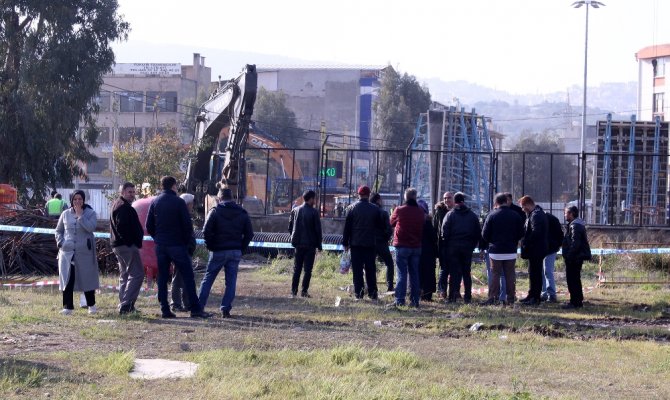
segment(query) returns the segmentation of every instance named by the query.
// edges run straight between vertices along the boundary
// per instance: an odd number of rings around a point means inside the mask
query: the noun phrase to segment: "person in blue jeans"
[[[200,318],[208,318],[210,315],[202,311],[198,304],[191,258],[189,254],[188,246],[194,241],[192,221],[185,202],[176,193],[177,186],[175,177],[166,176],[161,179],[163,192],[152,201],[146,218],[146,229],[154,240],[158,267],[158,299],[161,308],[162,318],[175,318],[176,316],[171,310],[168,301],[168,295],[167,284],[170,277],[169,268],[171,262],[183,277],[184,289],[191,302],[191,317]]]
[[[393,244],[396,249],[396,273],[397,277],[394,306],[404,306],[407,288],[407,279],[409,274],[411,291],[410,296],[410,306],[419,308],[420,293],[421,289],[419,275],[419,266],[422,249],[422,241],[424,222],[426,218],[423,210],[417,203],[417,192],[415,188],[410,188],[405,191],[405,204],[395,209],[391,218],[391,226],[395,229]]]
[[[234,202],[231,189],[225,188],[219,191],[219,204],[210,210],[207,216],[203,231],[206,246],[210,253],[206,272],[200,287],[199,303],[203,310],[206,307],[211,288],[219,272],[223,267],[225,278],[225,290],[221,302],[220,309],[223,318],[231,318],[230,313],[235,296],[237,276],[243,250],[247,248],[253,237],[253,231],[250,219],[246,210]]]

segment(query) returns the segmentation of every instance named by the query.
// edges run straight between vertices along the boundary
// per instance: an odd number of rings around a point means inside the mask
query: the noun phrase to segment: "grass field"
[[[288,399],[297,398],[334,399],[460,399],[611,398],[670,399],[670,290],[660,285],[587,289],[585,309],[565,312],[558,304],[543,304],[537,307],[482,307],[472,304],[423,303],[420,310],[385,308],[393,300],[388,294],[377,301],[355,301],[347,290],[352,276],[335,273],[336,258],[322,255],[316,265],[311,288],[312,299],[289,299],[291,259],[241,269],[232,319],[193,320],[182,314],[175,320],[161,320],[154,292],[143,292],[136,305],[142,314],[121,317],[116,314],[117,293],[107,289],[98,294],[99,314],[93,316],[80,309],[69,317],[59,315],[61,296],[55,287],[0,290],[0,399],[34,398],[209,399],[242,398]],[[127,377],[135,358],[162,358],[195,362],[200,365],[195,378],[141,381]],[[224,284],[220,276],[209,299],[208,311],[217,311]],[[594,286],[594,266],[585,268],[584,286]],[[525,275],[519,266],[519,291],[528,287]],[[558,272],[558,287],[565,292],[565,281]],[[104,277],[105,284],[115,284],[115,277]],[[469,329],[476,322],[483,324],[476,332]],[[480,266],[474,266],[475,275],[482,279]]]

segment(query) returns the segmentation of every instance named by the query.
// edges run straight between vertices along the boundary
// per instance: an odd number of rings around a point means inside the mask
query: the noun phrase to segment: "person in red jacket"
[[[423,210],[418,206],[416,189],[410,188],[405,191],[405,204],[395,209],[391,219],[391,226],[395,228],[393,243],[396,249],[396,260],[397,276],[394,305],[398,306],[405,305],[405,300],[407,288],[407,279],[409,275],[411,289],[410,298],[410,306],[419,307],[420,288],[419,271],[419,265],[422,247],[422,239],[424,222],[426,218]]]

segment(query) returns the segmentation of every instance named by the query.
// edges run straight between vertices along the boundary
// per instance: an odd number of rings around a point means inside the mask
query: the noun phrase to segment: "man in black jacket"
[[[437,236],[438,250],[439,271],[437,285],[438,294],[444,299],[447,299],[449,270],[448,263],[448,258],[446,254],[446,244],[442,237],[442,230],[441,228],[446,215],[454,206],[454,194],[448,191],[443,194],[443,201],[436,204],[434,210],[433,221],[433,225],[436,231]]]
[[[459,192],[454,195],[455,207],[446,214],[442,227],[442,236],[446,244],[446,250],[449,261],[449,285],[448,302],[455,302],[460,291],[460,283],[462,278],[464,287],[464,294],[463,299],[466,304],[471,302],[471,290],[472,286],[471,273],[472,254],[481,239],[481,228],[478,217],[470,208],[465,205],[465,195]]]
[[[119,263],[119,314],[126,314],[135,310],[134,305],[140,291],[145,276],[139,250],[142,246],[143,234],[143,229],[136,211],[131,205],[135,198],[135,185],[126,181],[120,188],[120,196],[114,201],[110,218],[110,233],[112,250],[116,256]]]
[[[162,193],[155,198],[152,202],[147,215],[146,228],[154,240],[158,267],[158,300],[160,304],[163,318],[175,318],[176,316],[170,309],[167,292],[167,284],[170,277],[169,269],[172,262],[182,277],[185,290],[191,305],[191,317],[207,318],[211,315],[204,313],[198,303],[191,257],[188,251],[188,247],[193,239],[193,228],[190,215],[184,200],[177,196],[176,190],[177,186],[176,179],[170,176],[166,176],[161,179]]]
[[[565,218],[568,223],[568,228],[563,240],[562,249],[562,254],[564,259],[566,271],[566,279],[570,296],[570,302],[561,307],[565,309],[583,308],[583,294],[581,280],[581,271],[583,261],[591,259],[591,252],[583,220],[578,217],[579,213],[578,208],[574,206],[570,206],[564,211]]]
[[[320,218],[318,211],[314,207],[316,194],[313,190],[309,190],[303,193],[303,204],[293,209],[290,216],[288,230],[291,235],[291,244],[295,249],[293,279],[292,277],[291,297],[297,296],[297,294],[301,273],[304,267],[305,273],[303,277],[301,295],[303,297],[311,297],[308,292],[314,262],[317,249],[322,251],[322,232]]]
[[[526,212],[527,216],[525,223],[525,233],[521,243],[521,257],[528,260],[529,266],[529,289],[528,296],[520,301],[526,305],[535,305],[541,303],[541,298],[543,267],[543,260],[548,252],[548,226],[547,217],[542,208],[534,203],[533,199],[529,196],[523,196],[519,201],[521,208]]]
[[[507,292],[505,298],[506,304],[513,304],[515,300],[515,265],[517,254],[517,245],[524,232],[522,218],[510,208],[505,194],[497,194],[495,198],[495,210],[489,214],[485,221],[482,233],[482,240],[488,244],[488,255],[491,265],[491,276],[489,280],[488,300],[483,305],[490,305],[497,304],[500,297],[501,285],[501,275],[504,275],[505,288]]]
[[[225,276],[225,290],[221,302],[220,308],[223,318],[231,318],[230,312],[235,295],[237,276],[243,250],[247,248],[253,237],[253,230],[247,211],[236,203],[233,198],[231,189],[222,188],[218,195],[220,203],[209,211],[204,227],[205,244],[210,253],[210,257],[205,275],[200,287],[199,304],[204,309],[206,305],[211,288],[219,272],[223,267]]]
[[[390,292],[394,291],[394,264],[392,256],[389,249],[389,241],[393,234],[393,230],[390,225],[390,217],[388,212],[383,209],[383,202],[381,196],[377,193],[373,193],[370,198],[370,202],[378,206],[384,227],[384,229],[376,229],[376,254],[384,263],[386,267],[386,276],[387,290]]]
[[[351,266],[353,279],[355,299],[362,299],[364,294],[364,284],[367,283],[367,293],[370,298],[375,300],[379,297],[376,280],[375,250],[376,246],[376,230],[384,228],[379,208],[369,202],[370,190],[368,186],[362,186],[358,189],[359,201],[349,208],[346,216],[342,242],[345,250],[351,250]]]

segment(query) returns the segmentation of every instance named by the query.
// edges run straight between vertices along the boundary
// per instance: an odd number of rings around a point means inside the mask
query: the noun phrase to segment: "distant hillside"
[[[547,130],[560,130],[581,125],[582,95],[581,87],[574,85],[565,91],[546,94],[514,94],[463,81],[446,82],[438,79],[423,80],[428,86],[434,100],[444,104],[465,107],[468,111],[474,107],[477,113],[492,118],[494,129],[508,135],[513,136],[525,130],[540,132]],[[587,122],[593,125],[597,120],[604,119],[607,113],[611,112],[621,119],[627,119],[635,112],[637,84],[633,82],[626,83],[604,83],[596,87],[589,87],[588,97]]]

